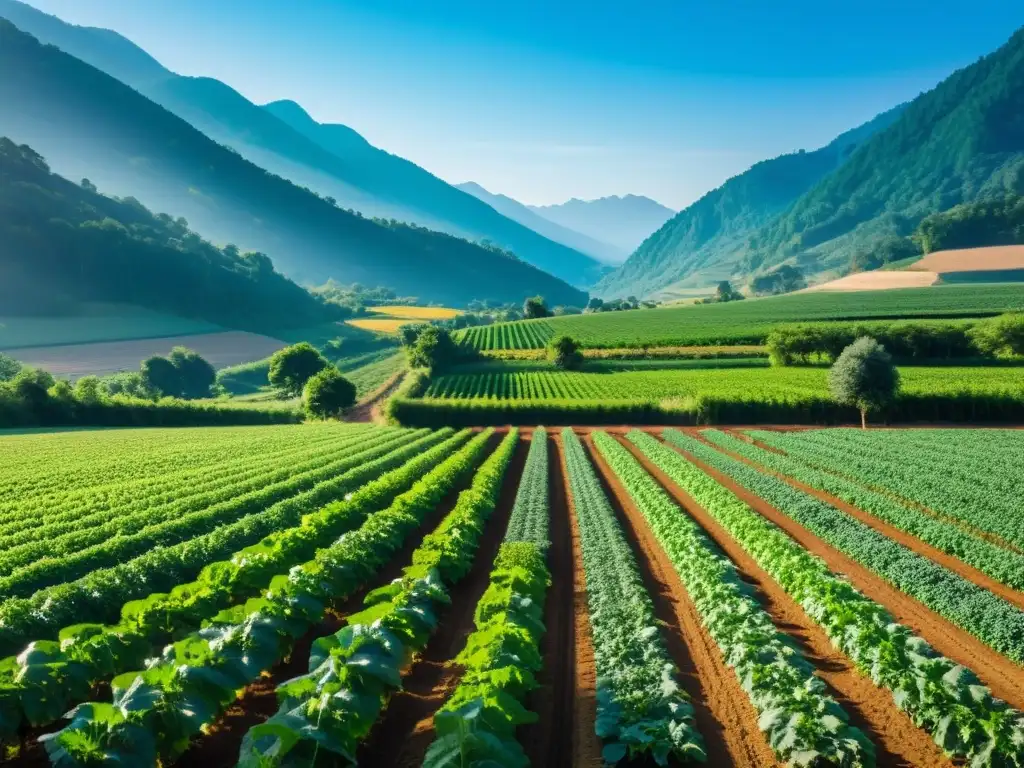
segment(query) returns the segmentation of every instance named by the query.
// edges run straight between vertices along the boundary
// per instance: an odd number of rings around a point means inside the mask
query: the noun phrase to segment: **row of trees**
[[[355,404],[357,393],[355,385],[341,374],[317,349],[307,342],[302,342],[277,351],[270,359],[268,378],[270,384],[284,394],[291,396],[301,396],[307,414],[315,418],[340,418],[345,410]]]

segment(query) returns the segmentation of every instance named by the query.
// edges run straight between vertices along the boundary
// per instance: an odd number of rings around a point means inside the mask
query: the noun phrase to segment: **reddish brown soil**
[[[307,672],[310,647],[317,638],[339,631],[346,617],[361,610],[367,593],[400,577],[403,569],[409,562],[413,552],[426,534],[433,530],[454,506],[459,493],[470,483],[467,477],[427,516],[415,532],[408,537],[404,546],[381,570],[372,582],[340,602],[323,621],[298,640],[289,658],[247,688],[231,708],[208,728],[208,733],[195,738],[186,753],[175,763],[179,765],[195,765],[212,768],[235,766],[237,762],[242,739],[250,728],[264,722],[277,711],[278,705],[275,690],[280,683]],[[491,440],[491,448],[496,444],[496,440]]]
[[[869,598],[884,606],[894,618],[928,641],[937,651],[960,664],[973,670],[994,695],[1005,700],[1018,709],[1024,707],[1024,667],[1017,665],[913,598],[900,591],[854,560],[824,542],[802,526],[735,482],[732,478],[705,464],[685,451],[669,445],[767,519],[779,527],[804,548],[824,561],[829,569],[844,577]]]
[[[754,559],[691,497],[629,443],[622,441],[661,486],[701,527],[735,565],[742,579],[753,587],[755,597],[769,614],[777,628],[793,640],[804,655],[815,667],[816,673],[826,684],[830,693],[851,717],[851,723],[865,732],[877,748],[877,766],[950,766],[949,762],[924,731],[916,727],[907,715],[897,708],[888,692],[875,686],[870,679],[861,674],[845,654],[833,647],[827,635]]]
[[[931,270],[938,273],[949,273],[979,271],[1024,269],[1024,245],[1008,245],[939,251],[928,254],[912,265],[913,269]]]
[[[382,386],[363,401],[356,404],[345,415],[343,420],[347,422],[379,422],[382,418],[381,410],[385,402],[391,397],[401,384],[406,372],[401,370],[393,376]]]
[[[548,437],[549,451],[550,546],[547,559],[552,581],[546,597],[544,621],[546,630],[542,643],[543,668],[538,674],[539,687],[530,697],[528,708],[538,715],[538,722],[522,729],[518,736],[533,766],[569,766],[572,760],[572,729],[561,727],[560,719],[573,712],[575,696],[575,620],[570,608],[574,603],[575,581],[572,538],[566,488],[561,459],[554,439]]]
[[[572,544],[573,566],[573,595],[574,637],[575,645],[573,653],[575,689],[571,712],[572,758],[571,765],[575,768],[597,768],[604,764],[601,756],[602,746],[595,732],[596,714],[596,672],[587,601],[586,584],[579,531],[560,436],[557,440],[559,469],[563,479]]]
[[[488,586],[493,563],[505,535],[527,454],[528,445],[521,437],[504,479],[497,506],[486,526],[470,572],[450,589],[451,604],[445,611],[436,632],[403,678],[403,689],[394,695],[358,755],[361,765],[407,767],[420,766],[427,750],[434,739],[433,717],[458,684],[463,670],[451,662],[464,647],[468,636],[475,630],[474,615],[477,604]]]
[[[1008,602],[1024,610],[1024,593],[1003,584],[959,559],[940,550],[912,535],[839,498],[784,474],[762,467],[752,460],[716,445],[707,443],[725,454],[767,474],[771,475],[806,493],[843,511],[889,538],[970,581],[992,592]]]
[[[672,660],[680,671],[680,682],[693,703],[696,725],[705,741],[709,765],[748,766],[758,768],[780,765],[757,726],[757,714],[732,670],[725,665],[717,645],[701,624],[699,616],[669,559],[655,539],[626,491],[591,444],[588,436],[586,443],[607,496],[610,500],[640,568],[642,580],[653,602],[661,633]]]

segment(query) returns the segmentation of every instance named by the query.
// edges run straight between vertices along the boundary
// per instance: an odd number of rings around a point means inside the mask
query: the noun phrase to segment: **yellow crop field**
[[[404,325],[408,324],[409,320],[400,318],[364,318],[345,321],[351,326],[365,330],[386,333],[397,333],[399,328]]]
[[[394,306],[378,306],[376,307],[367,307],[368,311],[377,314],[386,315],[390,317],[414,320],[440,320],[451,319],[463,313],[459,310],[440,307]]]

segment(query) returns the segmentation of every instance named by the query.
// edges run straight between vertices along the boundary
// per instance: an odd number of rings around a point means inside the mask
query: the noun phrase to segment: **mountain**
[[[229,146],[257,165],[337,201],[341,207],[356,209],[366,216],[406,221],[475,241],[486,240],[573,284],[585,287],[598,279],[603,271],[593,258],[540,235],[408,161],[372,146],[352,129],[342,125],[318,124],[295,102],[277,102],[260,108],[219,80],[199,77],[182,77],[166,69],[136,45],[112,31],[71,25],[15,0],[0,0],[0,14],[42,41],[54,45],[127,84],[185,120],[216,141]]]
[[[609,264],[620,264],[630,254],[627,250],[594,239],[568,228],[562,226],[532,211],[529,207],[506,195],[491,193],[474,181],[455,185],[459,189],[486,203],[504,216],[520,223],[547,238],[565,245]]]
[[[562,226],[584,234],[600,241],[609,243],[630,254],[650,235],[674,215],[674,211],[649,198],[630,194],[621,197],[612,196],[586,201],[574,198],[562,204],[545,206],[530,206],[530,210]]]
[[[163,214],[153,214],[133,199],[119,200],[101,195],[91,184],[77,185],[51,172],[44,159],[32,150],[0,136],[0,303],[6,314],[74,314],[82,304],[95,302],[129,304],[240,329],[261,332],[313,325],[341,318],[341,313],[275,271],[269,258],[259,253],[241,253],[231,248],[218,248],[191,231],[182,220]]]
[[[962,204],[1024,192],[1024,28],[1019,29],[1003,47],[951,75],[933,89],[915,98],[892,124],[862,143],[840,168],[822,179],[783,214],[754,235],[743,266],[748,269],[765,268],[789,260],[802,264],[809,273],[843,268],[852,258],[886,238],[909,234],[925,216]]]
[[[800,151],[757,163],[677,214],[643,243],[621,268],[593,288],[596,294],[608,297],[649,295],[685,279],[690,286],[708,285],[731,276],[738,262],[745,254],[747,238],[789,206],[818,181],[844,163],[859,144],[897,119],[902,110],[901,105],[878,116],[873,120],[838,137],[825,147],[812,152]]]
[[[517,302],[540,292],[550,303],[579,305],[587,300],[584,293],[493,246],[484,247],[448,235],[394,222],[379,223],[343,210],[306,189],[271,174],[203,135],[188,123],[108,75],[51,46],[45,46],[7,21],[0,20],[0,103],[9,106],[0,111],[0,134],[34,147],[63,176],[75,179],[87,177],[106,192],[136,195],[152,208],[188,218],[195,228],[214,240],[269,254],[286,274],[298,280],[321,282],[331,277],[340,281],[389,286],[401,294],[460,305],[474,298]]]

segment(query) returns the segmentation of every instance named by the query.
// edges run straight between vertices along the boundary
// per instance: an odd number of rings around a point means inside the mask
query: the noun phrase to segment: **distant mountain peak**
[[[289,116],[296,120],[311,123],[317,123],[314,119],[301,105],[294,101],[289,99],[281,99],[263,105],[263,109],[271,112],[275,114],[279,117]]]
[[[557,224],[582,233],[592,238],[612,244],[629,253],[633,252],[646,238],[658,229],[677,212],[648,197],[628,193],[624,195],[613,195],[587,200],[574,197],[561,204],[541,206],[528,206],[531,211]]]

